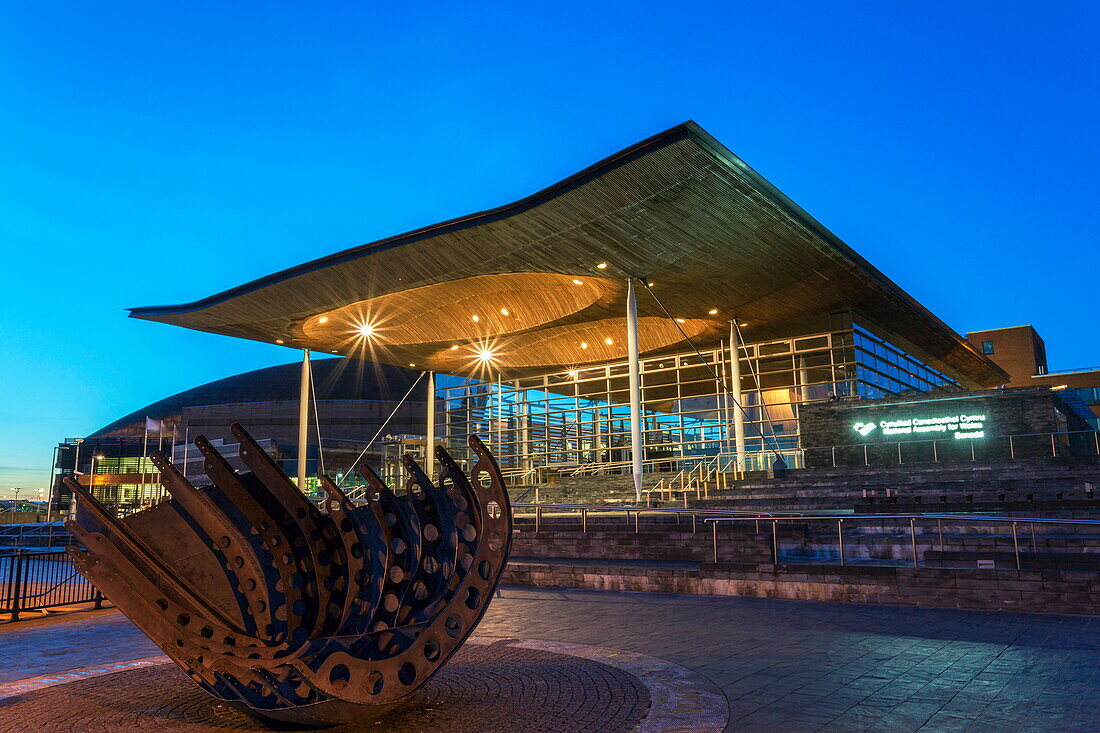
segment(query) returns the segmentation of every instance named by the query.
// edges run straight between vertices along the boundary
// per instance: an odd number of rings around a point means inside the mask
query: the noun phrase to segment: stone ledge
[[[1002,570],[977,571],[964,569],[845,566],[825,566],[713,563],[701,563],[699,569],[616,565],[614,561],[601,562],[599,566],[570,564],[568,560],[511,561],[501,581],[506,584],[539,587],[584,588],[605,590],[755,597],[973,609],[1100,615],[1100,572],[1069,573]]]

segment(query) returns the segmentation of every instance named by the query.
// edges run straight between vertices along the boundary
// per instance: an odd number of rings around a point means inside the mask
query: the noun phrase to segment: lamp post
[[[17,512],[18,508],[18,500],[19,494],[22,489],[17,487],[13,487],[13,489],[15,496],[13,503],[11,512],[12,516],[12,521],[14,525],[15,520],[15,516]]]

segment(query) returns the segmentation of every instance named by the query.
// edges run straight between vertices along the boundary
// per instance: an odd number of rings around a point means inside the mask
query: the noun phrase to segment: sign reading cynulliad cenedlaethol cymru
[[[935,439],[941,437],[959,439],[979,439],[985,437],[986,418],[984,414],[971,415],[965,414],[931,417],[910,417],[872,422],[857,422],[853,424],[853,429],[862,436],[866,438],[876,431],[887,440],[896,440],[911,437],[915,439]]]

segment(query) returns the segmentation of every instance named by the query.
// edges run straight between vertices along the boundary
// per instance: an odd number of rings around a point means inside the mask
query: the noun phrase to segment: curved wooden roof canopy
[[[655,281],[654,291],[699,346],[717,344],[734,318],[748,323],[747,340],[775,325],[849,308],[890,329],[885,335],[968,387],[992,387],[1009,381],[1005,373],[973,349],[966,341],[694,123],[688,122],[642,141],[530,197],[508,205],[363,245],[297,266],[189,304],[131,309],[130,316],[216,333],[457,374],[491,370],[511,377],[625,358],[625,279],[628,274]],[[644,354],[685,349],[678,331],[644,290],[638,293],[640,348]]]

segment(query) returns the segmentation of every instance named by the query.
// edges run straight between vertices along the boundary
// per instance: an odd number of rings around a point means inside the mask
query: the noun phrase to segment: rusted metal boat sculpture
[[[77,511],[68,526],[82,547],[70,549],[76,567],[208,693],[254,716],[298,724],[323,725],[376,718],[428,680],[464,642],[483,615],[505,567],[511,540],[511,515],[505,486],[494,458],[475,436],[469,440],[477,460],[468,477],[442,447],[435,450],[441,469],[437,486],[408,455],[403,462],[411,477],[401,495],[395,494],[369,468],[363,471],[372,495],[359,507],[325,476],[321,480],[326,496],[323,512],[307,499],[241,426],[232,426],[248,472],[237,473],[203,437],[196,440],[212,485],[196,489],[162,453],[152,455],[171,500],[119,520],[76,481],[67,481],[77,499]]]

